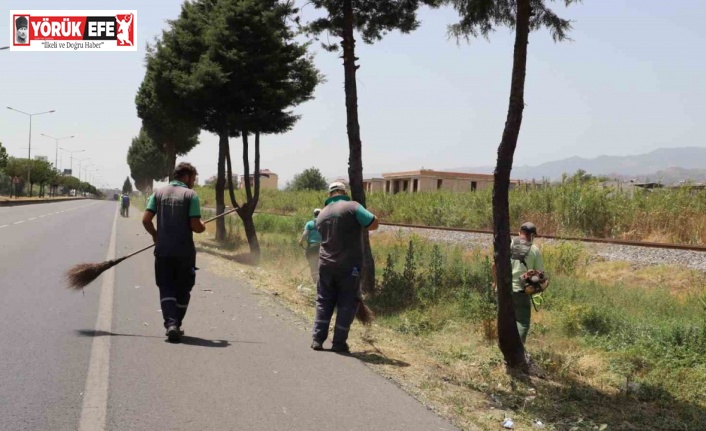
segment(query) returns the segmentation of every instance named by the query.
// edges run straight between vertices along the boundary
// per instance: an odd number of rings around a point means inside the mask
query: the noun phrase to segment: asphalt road
[[[67,291],[62,284],[62,272],[77,262],[101,262],[112,253],[119,256],[150,243],[134,208],[130,218],[116,217],[116,202],[83,201],[0,208],[0,430],[308,430],[456,430],[393,384],[375,374],[356,358],[309,350],[310,335],[296,326],[288,312],[266,300],[248,285],[216,276],[207,269],[216,262],[210,257],[199,255],[197,281],[185,323],[186,336],[182,344],[165,343],[158,294],[153,278],[153,259],[149,251],[121,263],[85,289],[84,294]]]

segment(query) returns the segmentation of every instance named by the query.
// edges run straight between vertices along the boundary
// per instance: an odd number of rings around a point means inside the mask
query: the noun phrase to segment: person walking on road
[[[306,242],[306,247],[305,256],[309,264],[312,280],[315,285],[318,284],[319,275],[318,264],[321,241],[321,236],[316,227],[316,219],[321,211],[318,207],[314,211],[314,219],[309,221],[305,225],[304,230],[298,244],[301,246]]]
[[[125,217],[129,217],[130,200],[129,195],[128,193],[123,193],[121,200],[121,204],[122,214]]]
[[[347,342],[350,328],[356,315],[360,293],[360,277],[363,259],[363,229],[374,230],[378,229],[378,219],[359,203],[352,201],[346,193],[346,186],[338,181],[329,185],[329,197],[325,203],[325,207],[316,219],[316,228],[321,236],[321,246],[319,256],[319,278],[317,286],[317,304],[313,332],[313,340],[311,348],[315,350],[323,350],[323,344],[328,337],[330,322],[335,308],[337,312],[331,351],[342,353],[350,352]]]
[[[167,338],[171,342],[179,342],[183,333],[181,328],[190,300],[190,292],[195,284],[196,266],[196,252],[192,233],[203,233],[206,228],[202,221],[199,197],[192,189],[198,174],[196,168],[188,163],[182,162],[176,166],[173,175],[174,180],[167,186],[156,190],[149,198],[142,222],[147,232],[151,234],[155,243],[155,279],[159,289],[161,306]],[[153,220],[157,217],[157,230],[153,224]]]

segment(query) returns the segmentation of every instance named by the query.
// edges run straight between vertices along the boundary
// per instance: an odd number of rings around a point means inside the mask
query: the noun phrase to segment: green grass
[[[622,274],[619,282],[598,282],[588,277],[592,268],[588,253],[579,243],[563,242],[541,247],[551,282],[542,310],[534,315],[527,348],[549,377],[534,384],[535,394],[528,386],[498,375],[502,359],[494,343],[496,305],[491,285],[489,250],[471,252],[458,245],[440,245],[416,236],[386,233],[372,236],[378,286],[366,299],[378,316],[377,324],[394,334],[395,339],[418,347],[439,372],[427,372],[420,386],[423,390],[449,392],[437,398],[455,404],[448,408],[472,423],[475,415],[462,391],[477,391],[497,398],[527,424],[536,416],[558,429],[597,429],[605,422],[613,429],[629,428],[625,423],[640,429],[700,429],[706,421],[706,292],[699,282],[673,293],[666,287],[646,288]],[[513,225],[528,218],[564,233],[645,238],[653,236],[686,242],[702,242],[706,195],[693,196],[679,192],[638,193],[632,198],[582,186],[570,185],[549,189],[511,192]],[[490,228],[490,192],[458,194],[371,195],[369,208],[388,221],[480,228]],[[254,221],[262,244],[263,262],[274,268],[305,266],[297,241],[313,207],[322,207],[321,193],[264,191],[259,210],[291,215],[257,214]],[[236,249],[244,244],[242,226],[237,217],[228,217],[229,247]],[[208,188],[199,189],[204,207],[214,206]],[[307,276],[292,277],[295,287]]]
[[[633,195],[603,188],[591,183],[567,182],[558,186],[511,190],[510,195],[511,226],[517,228],[525,220],[533,220],[543,234],[575,235],[643,240],[647,239],[688,244],[706,244],[706,190],[694,195],[688,191],[658,190],[651,192],[636,190]],[[483,229],[492,229],[492,189],[464,193],[440,192],[392,195],[383,193],[373,193],[368,196],[368,208],[382,219],[389,222]],[[322,192],[289,192],[274,190],[262,190],[258,207],[260,211],[309,217],[313,208],[322,207],[326,195]],[[215,207],[215,189],[208,187],[197,187],[203,206]],[[235,193],[240,204],[244,199],[244,192],[240,189]],[[226,204],[231,205],[227,197]]]
[[[518,414],[540,414],[548,421],[559,423],[568,416],[587,417],[586,426],[625,417],[633,424],[648,429],[672,428],[693,429],[700,427],[706,418],[706,327],[706,295],[696,288],[685,296],[676,297],[666,289],[645,289],[618,283],[599,283],[582,278],[590,259],[580,244],[565,242],[541,248],[552,280],[543,307],[534,317],[527,348],[548,373],[551,380],[567,387],[558,391],[547,387],[546,399]],[[473,327],[491,341],[494,335],[496,304],[491,286],[490,262],[487,250],[470,252],[459,246],[435,244],[420,237],[386,234],[372,237],[378,285],[367,301],[379,317],[377,323],[402,337],[415,337],[416,342],[429,345],[429,354],[442,365],[452,367],[471,362],[493,369],[499,357],[494,348],[479,352],[462,345],[445,349],[432,348],[433,344]],[[295,242],[307,217],[292,218],[258,214],[255,222],[265,237],[263,251],[274,260],[302,259]],[[496,384],[489,373],[487,378],[466,379],[458,384],[473,390],[486,390]],[[593,377],[578,364],[584,357],[599,358],[605,367]],[[523,391],[515,390],[500,395],[508,405],[524,409],[518,398]],[[641,413],[646,408],[651,414]]]

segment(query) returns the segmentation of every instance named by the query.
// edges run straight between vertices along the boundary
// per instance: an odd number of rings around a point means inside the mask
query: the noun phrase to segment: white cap
[[[346,191],[346,185],[341,182],[334,182],[329,185],[329,192],[340,191]]]
[[[321,211],[321,209],[320,208],[316,208],[315,210],[314,208],[314,216],[318,216],[318,215]]]

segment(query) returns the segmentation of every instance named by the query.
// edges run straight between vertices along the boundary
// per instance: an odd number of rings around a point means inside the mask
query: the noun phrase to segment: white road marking
[[[28,219],[29,221],[36,220],[36,217],[32,217],[34,218],[30,218]]]
[[[25,222],[24,219],[23,221],[19,221],[12,223],[15,225],[20,224]]]
[[[1,227],[0,225],[0,229],[3,228],[5,228],[9,226],[10,225],[2,225]]]
[[[108,397],[109,369],[111,335],[97,335],[93,339],[88,372],[80,421],[78,431],[101,431],[105,429]],[[111,332],[115,275],[115,271],[112,267],[102,275],[102,283],[99,304],[99,308],[95,328],[96,332]],[[116,209],[106,260],[115,259],[117,217],[118,213]]]
[[[43,218],[47,215],[42,215],[40,216],[39,217],[39,218]]]

